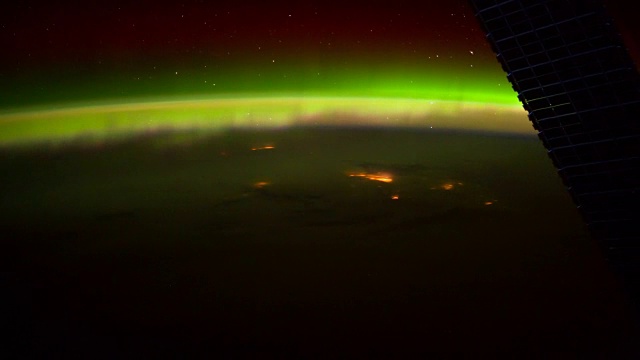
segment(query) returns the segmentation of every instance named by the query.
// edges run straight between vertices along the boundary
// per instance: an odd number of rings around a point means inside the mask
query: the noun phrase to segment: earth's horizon
[[[440,130],[465,130],[487,132],[529,134],[535,133],[526,119],[526,114],[520,105],[498,103],[398,97],[305,95],[264,93],[240,96],[236,94],[223,97],[194,96],[188,97],[154,97],[124,100],[107,100],[70,104],[46,104],[5,110],[0,116],[0,147],[29,146],[46,144],[59,145],[69,142],[105,142],[133,135],[163,131],[176,131],[192,130],[204,134],[213,133],[236,129],[284,129],[296,126],[411,128],[422,128]]]

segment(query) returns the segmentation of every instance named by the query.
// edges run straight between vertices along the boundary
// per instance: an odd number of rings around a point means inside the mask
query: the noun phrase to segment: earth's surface
[[[535,135],[423,128],[307,126],[278,129],[218,131],[214,133],[184,130],[147,133],[109,142],[69,143],[64,146],[4,147],[0,153],[2,268],[4,323],[10,327],[9,347],[23,355],[87,357],[128,357],[207,354],[229,356],[354,357],[444,354],[518,353],[533,357],[550,353],[615,356],[629,352],[636,332],[627,302],[597,247],[589,238],[578,214]]]

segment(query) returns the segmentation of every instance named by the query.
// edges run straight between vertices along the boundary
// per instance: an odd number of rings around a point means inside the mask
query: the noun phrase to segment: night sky
[[[318,1],[287,2],[185,1],[168,4],[151,1],[113,1],[96,3],[46,2],[27,1],[4,4],[0,16],[0,42],[2,53],[0,60],[0,108],[15,108],[25,105],[101,99],[119,99],[137,96],[294,92],[298,95],[319,94],[368,96],[372,95],[463,100],[513,104],[517,102],[466,0],[430,1],[419,3],[403,1],[383,2],[350,1],[345,3]],[[630,29],[636,28],[628,7],[612,2],[611,9],[616,13],[630,49],[636,54],[638,48]]]
[[[168,5],[145,1],[74,4],[24,2],[4,6],[0,19],[0,40],[3,55],[0,59],[2,88],[0,107],[13,108],[24,105],[138,96],[293,92],[297,95],[318,94],[369,96],[373,95],[481,101],[512,104],[516,101],[466,1],[457,0],[417,6],[403,1],[371,3],[362,1],[334,4],[319,1],[254,3],[189,1]]]

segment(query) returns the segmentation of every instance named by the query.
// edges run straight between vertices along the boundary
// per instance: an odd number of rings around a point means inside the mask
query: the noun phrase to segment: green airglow
[[[194,130],[209,133],[234,129],[270,129],[297,126],[363,126],[482,130],[512,133],[530,133],[532,130],[521,107],[513,105],[452,101],[371,97],[333,97],[285,96],[271,97],[254,95],[240,98],[195,99],[188,98],[139,102],[94,104],[46,110],[36,109],[0,115],[0,145],[7,146],[41,143],[59,143],[72,140],[100,141],[151,132],[169,130]]]

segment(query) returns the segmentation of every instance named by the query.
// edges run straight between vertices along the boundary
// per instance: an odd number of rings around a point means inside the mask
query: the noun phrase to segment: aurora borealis
[[[207,4],[193,1],[170,6],[147,2],[70,6],[48,3],[15,4],[0,16],[0,38],[5,54],[0,61],[0,111],[1,143],[6,144],[104,135],[109,127],[119,134],[134,131],[189,127],[219,129],[225,124],[254,122],[270,127],[308,123],[310,117],[318,124],[341,125],[334,115],[355,115],[358,125],[437,127],[461,128],[461,124],[426,115],[449,113],[466,110],[485,113],[486,124],[473,123],[473,129],[495,130],[506,124],[523,121],[524,113],[464,1],[414,6],[410,3],[372,4],[361,2],[333,5],[320,2],[298,3],[240,4],[229,2]],[[526,123],[506,127],[509,131],[531,129]],[[507,111],[509,119],[489,116]]]

